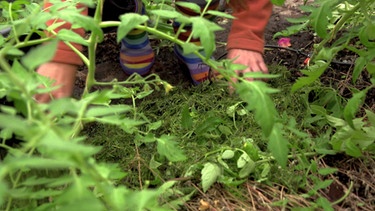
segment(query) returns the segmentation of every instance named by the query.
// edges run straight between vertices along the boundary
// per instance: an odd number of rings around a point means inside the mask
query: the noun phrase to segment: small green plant
[[[9,36],[0,36],[0,97],[14,103],[15,107],[1,105],[0,121],[2,146],[9,152],[0,165],[0,204],[4,210],[22,209],[31,210],[71,209],[98,210],[151,210],[169,206],[158,202],[161,197],[168,200],[175,200],[170,193],[174,183],[168,183],[155,190],[131,190],[118,182],[127,175],[117,166],[107,163],[98,163],[93,157],[101,149],[84,143],[85,137],[80,135],[84,124],[92,122],[115,125],[126,134],[134,137],[136,143],[140,142],[156,144],[157,153],[171,162],[178,162],[187,158],[178,147],[178,143],[172,134],[152,135],[153,131],[160,127],[160,121],[153,122],[137,111],[136,101],[152,94],[153,90],[159,90],[161,85],[168,92],[173,87],[154,74],[143,78],[135,74],[124,81],[99,82],[95,78],[96,59],[95,54],[97,44],[103,41],[102,27],[118,27],[117,40],[121,40],[133,28],[144,30],[153,35],[182,46],[186,53],[195,53],[205,62],[221,72],[228,79],[236,76],[233,70],[241,67],[225,60],[220,62],[210,59],[215,47],[214,31],[221,30],[219,26],[203,18],[204,14],[209,14],[231,18],[229,14],[213,11],[207,11],[207,7],[202,10],[195,4],[183,2],[178,3],[201,14],[197,17],[185,17],[167,5],[172,2],[162,1],[158,3],[147,2],[149,15],[125,14],[120,17],[121,21],[102,22],[100,13],[104,1],[78,0],[63,1],[51,0],[52,5],[48,12],[43,10],[39,3],[18,1],[14,3],[2,3],[4,25],[0,28],[11,27]],[[48,104],[39,104],[34,99],[35,94],[47,93],[54,89],[51,81],[38,75],[34,71],[38,66],[50,60],[57,45],[58,41],[62,41],[81,57],[88,70],[84,92],[80,99],[57,99]],[[270,139],[271,152],[279,159],[281,165],[286,166],[287,141],[282,138],[280,127],[274,124],[277,113],[269,94],[276,92],[263,82],[250,83],[239,77],[240,82],[236,87],[241,97],[251,100],[255,97],[263,100],[258,103],[248,103],[247,109],[254,111],[258,122],[263,128],[265,137]],[[53,31],[60,23],[46,27],[45,22],[52,19],[60,19],[71,23],[75,26],[83,28],[90,33],[88,38],[84,38],[68,30],[61,30],[57,33]],[[80,14],[75,7],[80,2],[92,7],[96,7],[95,17],[87,17]],[[193,25],[191,37],[186,41],[178,40],[178,34],[183,31],[185,25]],[[182,23],[176,34],[170,34],[170,25],[163,23],[172,18]],[[18,147],[10,147],[4,142],[14,136],[24,142]],[[110,101],[122,98],[131,99],[132,105],[113,105]],[[87,56],[75,48],[71,43],[78,43],[88,48]],[[193,37],[199,37],[204,45],[200,48],[188,42]],[[92,86],[110,86],[111,88],[92,92]],[[25,54],[21,48],[39,45]],[[30,39],[33,33],[40,35],[39,39]],[[177,199],[173,204],[177,206],[183,202]],[[52,33],[55,37],[47,37],[44,32]],[[209,131],[194,131],[202,135]],[[205,51],[205,57],[200,53],[201,49]],[[222,132],[227,130],[221,125]],[[243,173],[242,177],[251,173]],[[190,196],[186,195],[185,200]]]
[[[374,142],[369,140],[371,136],[368,132],[367,124],[374,124],[370,121],[366,121],[356,118],[366,96],[367,91],[374,87],[374,70],[375,46],[374,42],[375,24],[373,17],[375,9],[375,2],[370,0],[356,1],[333,1],[319,0],[310,5],[305,5],[300,8],[309,14],[296,19],[289,19],[294,25],[281,32],[275,34],[275,37],[280,36],[288,36],[303,30],[312,29],[320,39],[318,43],[314,46],[314,51],[312,56],[311,65],[301,72],[306,76],[300,78],[293,84],[292,91],[296,91],[307,86],[311,86],[318,81],[321,75],[328,71],[331,62],[335,60],[339,52],[343,51],[347,51],[352,53],[355,60],[353,60],[354,68],[351,76],[353,87],[348,87],[353,96],[348,100],[340,97],[334,87],[324,88],[320,87],[312,92],[318,93],[313,102],[309,106],[316,119],[320,118],[323,124],[330,124],[337,129],[332,137],[330,142],[334,150],[338,152],[343,152],[356,157],[360,156],[362,151],[368,151],[374,154]],[[364,70],[372,76],[371,84],[361,90],[354,87]],[[373,114],[372,111],[367,110],[365,114],[368,120]]]

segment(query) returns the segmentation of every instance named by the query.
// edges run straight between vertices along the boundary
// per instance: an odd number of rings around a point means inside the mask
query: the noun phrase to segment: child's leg
[[[120,57],[120,63],[125,73],[130,75],[136,73],[143,75],[147,74],[150,70],[154,62],[154,53],[151,47],[149,42],[148,35],[145,31],[137,30],[132,30],[127,36],[123,38],[121,42]],[[119,20],[119,16],[126,13],[132,13],[144,14],[144,8],[142,0],[107,0],[104,2],[102,19],[105,21],[110,20]]]
[[[175,52],[178,58],[186,65],[189,70],[192,79],[194,84],[198,84],[208,79],[209,72],[210,68],[208,65],[204,64],[200,58],[194,54],[183,54],[183,51],[181,47],[176,45],[175,48]],[[196,16],[200,14],[198,14],[190,10],[190,9],[179,6],[176,6],[176,9],[180,12],[188,16]],[[178,1],[191,2],[199,5],[202,9],[207,5],[206,0],[175,0]],[[179,35],[179,39],[183,40],[187,40],[191,32],[191,26],[185,27],[186,32],[184,32]],[[220,0],[213,0],[207,9],[212,10],[216,10],[219,6]],[[201,44],[199,39],[191,39],[190,42],[200,46]],[[174,25],[175,31],[177,31],[179,24],[175,22]],[[212,16],[205,16],[205,18],[212,20],[215,18]],[[203,50],[199,53],[204,54]]]

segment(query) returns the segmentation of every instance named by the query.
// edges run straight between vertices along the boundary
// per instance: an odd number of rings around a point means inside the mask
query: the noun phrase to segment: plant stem
[[[96,54],[97,40],[98,34],[94,31],[92,31],[91,35],[90,35],[88,48],[89,58],[88,73],[86,79],[86,83],[83,95],[88,94],[90,90],[95,83],[95,79],[96,59]],[[103,0],[99,0],[95,11],[94,19],[97,23],[101,23],[102,17],[101,18],[103,5],[104,1]]]

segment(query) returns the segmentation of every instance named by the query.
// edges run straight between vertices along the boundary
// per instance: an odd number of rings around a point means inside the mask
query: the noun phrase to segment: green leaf
[[[149,131],[154,130],[156,130],[162,126],[163,121],[161,120],[151,123],[148,124],[147,127]]]
[[[260,152],[259,148],[255,145],[254,144],[252,141],[246,141],[244,144],[243,149],[250,157],[251,159],[255,161],[259,160],[259,152]]]
[[[148,96],[154,92],[154,90],[145,90],[147,91],[143,91],[136,94],[136,99],[142,99]]]
[[[223,30],[223,28],[212,22],[202,17],[192,17],[191,19],[193,24],[192,31],[193,38],[200,38],[200,41],[204,49],[205,56],[206,58],[210,58],[211,57],[213,52],[216,48],[215,41],[215,36],[214,32],[216,31]]]
[[[190,9],[196,13],[199,14],[201,13],[201,7],[195,3],[187,2],[183,2],[179,1],[175,3],[177,4],[176,5]]]
[[[193,125],[193,121],[191,116],[190,114],[189,107],[190,106],[186,105],[182,108],[181,117],[181,122],[182,128],[187,129],[191,129]]]
[[[256,164],[255,163],[255,162],[250,159],[248,163],[246,163],[246,165],[242,167],[242,168],[239,172],[239,177],[242,178],[248,177],[250,174],[254,172]]]
[[[189,42],[190,43],[183,43],[181,46],[183,50],[183,53],[186,55],[193,53],[196,51],[198,51],[202,49],[202,47]]]
[[[6,53],[7,55],[12,56],[17,56],[15,57],[23,56],[25,53],[17,48],[13,46],[7,50]]]
[[[230,128],[226,126],[222,125],[219,125],[218,128],[220,132],[224,135],[228,136],[232,134],[232,132]]]
[[[171,136],[165,135],[163,135],[159,138],[157,138],[157,142],[158,142],[157,146],[157,150],[160,155],[166,156],[166,158],[170,161],[175,162],[179,161],[183,161],[187,159],[182,150],[178,147],[177,146],[177,142],[173,140],[177,139],[176,138]]]
[[[42,169],[59,169],[72,167],[76,167],[76,163],[66,160],[58,160],[46,158],[34,157],[18,157],[16,158],[9,158],[3,163],[6,163],[9,168],[14,169],[23,169],[27,168]]]
[[[219,11],[214,10],[210,10],[205,13],[208,14],[215,16],[222,17],[230,19],[234,19],[235,17],[227,13]]]
[[[327,180],[321,181],[317,181],[314,187],[314,190],[324,189],[328,187],[332,184],[333,180],[331,179]]]
[[[48,43],[49,44],[40,45],[37,47],[29,51],[21,60],[24,65],[30,70],[33,70],[40,65],[45,63],[51,60],[53,57],[57,47],[57,40],[55,40]]]
[[[5,183],[5,180],[1,180],[0,183],[0,205],[2,206],[9,195],[9,192],[7,183]]]
[[[104,35],[102,30],[98,24],[94,19],[93,17],[83,15],[79,13],[78,13],[76,9],[72,10],[68,10],[64,9],[59,11],[59,17],[63,20],[65,20],[71,23],[73,23],[73,27],[79,28],[77,26],[84,28],[87,31],[91,31],[95,33],[98,37],[97,38],[97,42],[101,42],[103,39]]]
[[[125,112],[127,112],[132,110],[134,109],[130,106],[122,104],[118,105],[104,106],[96,106],[94,105],[90,107],[89,108],[85,114],[85,117],[89,118],[90,117],[98,117],[110,115],[115,115],[113,114],[119,115]]]
[[[237,167],[239,168],[243,168],[247,163],[252,162],[251,158],[250,157],[247,153],[242,153],[242,155],[238,158],[237,163]]]
[[[365,109],[366,115],[372,126],[375,126],[375,113],[371,111],[366,109],[366,111]]]
[[[334,211],[334,210],[331,205],[330,200],[329,202],[326,198],[322,197],[319,197],[316,202],[319,206],[323,208],[323,210],[328,211]]]
[[[136,14],[138,13],[127,13],[121,16],[120,17],[121,23],[118,28],[117,33],[117,42],[119,42],[132,30],[137,26],[142,24],[149,20],[148,16],[142,15]]]
[[[222,159],[229,159],[233,158],[235,153],[234,152],[233,150],[225,150],[222,154],[222,156],[221,154]]]
[[[217,180],[219,175],[220,176],[221,174],[221,170],[219,166],[215,164],[211,163],[205,163],[205,164],[201,172],[202,187],[204,192],[206,192]]]
[[[374,77],[375,71],[375,62],[368,62],[366,66],[367,71],[373,76],[371,77]]]
[[[224,121],[216,116],[210,116],[196,127],[195,132],[198,135],[203,135],[203,134],[211,131],[216,129],[219,124],[223,122]]]
[[[305,23],[294,25],[286,28],[286,29],[276,33],[273,36],[274,39],[280,36],[287,37],[291,36],[292,35],[300,32],[307,28],[309,21],[306,21]]]
[[[63,184],[68,184],[72,182],[74,178],[69,175],[64,175],[66,176],[60,176],[57,178],[53,177],[55,178],[40,177],[32,176],[27,178],[22,182],[21,183],[22,186],[30,186],[43,185],[47,185],[53,183],[57,181],[64,181]]]
[[[157,190],[153,190],[145,189],[146,190],[138,191],[131,191],[133,192],[128,191],[128,193],[124,196],[122,196],[126,198],[126,205],[125,207],[121,207],[120,210],[145,211],[143,210],[155,210],[157,211],[156,208],[158,204],[158,199],[159,193]]]
[[[332,5],[336,4],[337,0],[331,0],[329,1],[323,1],[318,7],[313,10],[311,15],[312,21],[312,25],[315,31],[318,35],[319,37],[323,38],[323,39],[327,37],[328,33],[327,34],[328,22],[328,15],[331,14]]]
[[[324,176],[327,175],[332,174],[338,171],[338,169],[336,168],[320,168],[318,171],[319,174]]]
[[[375,41],[374,43],[375,37],[375,24],[369,21],[364,25],[363,25],[359,33],[359,36],[358,36],[362,44],[368,48],[374,48],[375,46]]]
[[[357,80],[362,71],[364,70],[366,65],[368,62],[366,58],[362,56],[361,56],[356,59],[354,68],[353,72],[352,76],[353,74],[352,80],[354,84]]]
[[[362,153],[358,146],[352,141],[352,140],[348,139],[344,141],[345,151],[345,153],[349,155],[357,158],[362,156]]]
[[[282,134],[281,129],[282,126],[278,123],[273,129],[269,137],[268,148],[271,152],[273,156],[280,166],[285,168],[287,163],[287,157],[289,152],[288,145],[288,140],[284,138]]]
[[[176,11],[160,10],[151,10],[151,13],[155,15],[159,16],[163,18],[172,19],[177,18],[181,16],[182,16],[182,14]]]
[[[255,120],[262,128],[263,133],[267,138],[271,132],[275,122],[277,116],[277,112],[274,106],[274,102],[272,100],[269,95],[278,91],[278,90],[271,88],[265,83],[261,81],[242,81],[244,82],[234,84],[237,92],[242,100],[246,101],[248,104],[246,108],[251,111],[255,111]]]
[[[293,93],[294,92],[295,92],[303,87],[311,84],[317,80],[324,72],[329,66],[329,63],[328,63],[324,61],[317,61],[314,65],[310,66],[309,67],[309,71],[305,71],[304,73],[308,76],[306,77],[302,77],[298,78],[296,82],[293,85],[291,89]]]
[[[339,118],[338,118],[332,116],[328,115],[326,116],[328,123],[329,121],[330,126],[331,124],[332,126],[337,128],[338,127],[343,127],[347,125],[347,122]]]
[[[86,46],[88,46],[89,42],[82,37],[78,34],[74,32],[71,30],[66,29],[62,29],[58,32],[57,36],[60,40],[65,41],[71,42],[73,43],[77,43]]]
[[[355,116],[355,115],[362,104],[368,90],[368,88],[356,93],[354,93],[352,98],[350,98],[345,107],[344,110],[343,114],[344,118],[353,129],[354,129],[353,119]]]

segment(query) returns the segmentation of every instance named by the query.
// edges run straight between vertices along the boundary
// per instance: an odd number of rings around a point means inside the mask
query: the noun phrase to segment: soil
[[[339,172],[331,177],[334,181],[324,194],[331,202],[336,201],[345,195],[351,186],[351,191],[343,201],[334,206],[338,210],[344,209],[351,210],[372,210],[370,205],[374,205],[375,191],[375,183],[374,179],[375,171],[375,165],[374,161],[364,162],[358,159],[350,158],[343,155],[328,157],[323,160],[321,165],[338,168]],[[286,66],[291,73],[289,79],[291,83],[301,76],[300,70],[303,66],[307,54],[311,52],[314,44],[317,38],[310,32],[306,30],[290,37],[292,46],[290,47],[303,53],[297,53],[293,51],[288,51],[275,48],[266,48],[264,56],[265,62],[269,65],[273,64]],[[96,79],[100,81],[110,81],[115,78],[122,80],[128,77],[122,71],[118,61],[119,45],[116,41],[116,33],[107,33],[104,42],[99,45],[97,51],[97,62]],[[155,63],[151,72],[159,74],[162,79],[167,81],[173,85],[190,87],[189,77],[182,71],[177,60],[169,46],[164,46],[157,40],[152,40],[153,46],[159,46]],[[274,8],[274,12],[266,29],[265,34],[266,45],[273,46],[277,46],[277,40],[273,39],[273,35],[291,25],[286,19],[289,17],[298,17],[301,13],[298,7],[304,1],[296,0],[287,0],[284,6]],[[351,83],[350,74],[353,68],[351,64],[355,59],[351,54],[345,55],[340,55],[339,60],[350,64],[336,64],[323,76],[321,81],[328,84],[334,81],[340,81],[341,85],[337,84],[337,86],[344,97],[350,97],[349,88],[354,86]],[[206,194],[201,193],[200,197],[188,204],[187,209],[194,210],[201,205],[200,198],[211,202],[212,206],[214,199],[227,198],[231,196],[224,194],[221,186],[216,186]],[[225,54],[225,45],[221,44],[226,42],[227,37],[230,27],[230,21],[223,19],[217,22],[226,29],[217,33],[217,39],[218,43],[215,58],[223,57]],[[250,180],[244,185],[248,186],[248,196],[256,198],[261,196],[267,199],[267,194],[263,194],[261,185],[257,190]],[[76,84],[75,96],[79,96],[83,89],[87,70],[84,69],[78,73]],[[366,102],[368,108],[374,110],[375,91],[370,90]],[[369,82],[369,77],[364,73],[356,85],[359,89],[365,87]],[[277,197],[277,192],[280,192],[280,187],[270,190],[276,194],[268,198]],[[264,209],[262,210],[275,209],[268,207],[254,207],[254,209]],[[249,198],[248,204],[252,202],[253,198]],[[264,187],[263,192],[268,188]],[[345,80],[341,80],[344,76]]]

